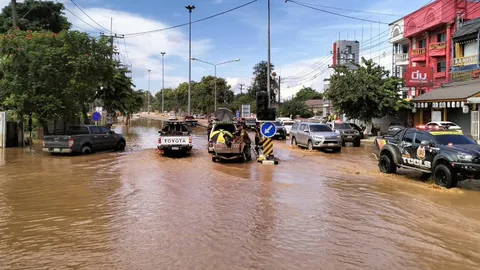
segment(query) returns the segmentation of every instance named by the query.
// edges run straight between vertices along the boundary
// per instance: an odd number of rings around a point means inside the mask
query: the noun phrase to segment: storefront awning
[[[480,102],[480,97],[470,97],[472,98],[468,98],[467,101],[469,103],[475,104],[479,104]]]
[[[418,103],[424,102],[445,101],[467,101],[467,99],[475,96],[480,94],[480,80],[472,80],[474,81],[461,82],[457,82],[443,85],[442,87],[433,90],[427,93],[414,98],[412,101]]]

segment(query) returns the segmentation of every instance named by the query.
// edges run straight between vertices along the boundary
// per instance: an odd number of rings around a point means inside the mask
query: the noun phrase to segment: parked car
[[[291,141],[292,145],[298,145],[306,148],[310,150],[317,149],[330,149],[336,152],[340,152],[342,145],[341,135],[332,130],[328,125],[319,123],[307,122],[301,122],[293,124],[291,131]]]
[[[193,115],[188,115],[184,117],[184,120],[186,124],[191,126],[195,126],[199,123],[198,122]]]
[[[274,123],[277,129],[276,133],[273,138],[274,139],[282,139],[280,140],[286,139],[287,135],[287,133],[286,128],[279,122],[277,121]]]
[[[44,136],[43,147],[43,151],[54,154],[88,154],[99,151],[118,150],[124,150],[126,146],[126,141],[122,134],[118,134],[103,126],[83,125],[73,126],[68,128],[64,135],[50,135]]]
[[[291,128],[295,122],[290,118],[277,118],[277,121],[281,123],[284,127],[286,131],[286,134],[289,135],[291,130]]]
[[[432,129],[439,129],[456,130],[461,130],[462,128],[456,124],[452,122],[446,121],[434,121],[426,124],[425,127]]]

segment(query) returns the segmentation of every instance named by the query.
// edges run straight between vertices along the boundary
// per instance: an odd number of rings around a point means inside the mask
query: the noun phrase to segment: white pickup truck
[[[164,153],[171,152],[182,152],[187,153],[192,149],[193,145],[193,139],[188,129],[185,124],[181,121],[168,121],[161,131],[159,131],[160,136],[158,139],[158,143],[157,148],[164,151]]]

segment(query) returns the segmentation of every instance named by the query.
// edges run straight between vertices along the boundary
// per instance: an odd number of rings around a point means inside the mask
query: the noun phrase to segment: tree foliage
[[[315,99],[323,99],[323,95],[312,88],[310,87],[303,87],[303,88],[299,90],[296,94],[294,98],[296,100],[305,101]]]
[[[302,117],[311,117],[313,114],[303,100],[293,99],[283,102],[279,107],[278,112],[281,116],[290,117],[290,116],[294,117],[298,115]]]
[[[111,112],[117,110],[123,113],[131,112],[139,109],[143,102],[133,90],[131,80],[126,76],[127,70],[120,68],[120,64],[111,58],[113,51],[107,38],[96,39],[78,31],[63,31],[58,34],[47,31],[34,32],[30,31],[13,30],[7,35],[0,36],[0,55],[3,59],[0,68],[1,77],[0,82],[0,102],[6,107],[16,112],[19,116],[26,115],[34,115],[45,126],[47,120],[64,119],[77,119],[83,114],[84,123],[88,123],[87,113],[89,109],[96,101],[101,100],[104,106]]]
[[[191,108],[193,113],[210,113],[214,111],[215,81],[215,76],[204,76],[200,82],[192,82],[191,87]],[[188,83],[186,82],[180,84],[177,88],[168,88],[164,89],[164,109],[167,111],[182,111],[184,112],[188,110]],[[216,78],[217,92],[217,108],[228,106],[234,99],[234,94],[224,78]],[[155,110],[161,111],[162,89],[155,94],[155,99],[153,105]]]
[[[35,31],[48,30],[55,33],[60,33],[61,31],[70,29],[71,25],[64,13],[64,6],[61,2],[48,1],[26,0],[23,2],[17,2],[17,8],[18,20],[17,27],[21,30],[30,30]],[[12,12],[11,5],[7,5],[2,10],[0,14],[0,32],[5,33],[12,28],[13,23],[12,20]]]
[[[248,90],[248,94],[253,98],[256,99],[256,93],[262,91],[267,91],[267,71],[268,63],[265,61],[261,61],[253,67],[253,78],[251,86]],[[270,98],[272,102],[275,102],[276,92],[278,89],[278,84],[276,80],[270,75]],[[274,72],[274,65],[270,62],[270,72]]]
[[[352,70],[342,66],[337,66],[333,74],[330,79],[330,86],[326,92],[326,97],[331,101],[334,108],[341,113],[345,113],[348,118],[369,121],[374,118],[380,118],[392,115],[396,115],[398,111],[409,106],[404,100],[400,99],[397,93],[397,87],[400,81],[398,78],[390,77],[389,72],[382,67],[376,64],[371,60],[366,60],[362,57],[362,65],[358,65],[358,69]]]

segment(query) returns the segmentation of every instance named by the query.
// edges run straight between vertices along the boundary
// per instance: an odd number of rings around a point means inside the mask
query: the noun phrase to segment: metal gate
[[[479,111],[471,111],[471,133],[472,137],[476,140],[479,140],[480,121],[479,117],[480,117]]]
[[[5,148],[6,146],[7,131],[6,126],[6,112],[0,112],[0,148]]]

